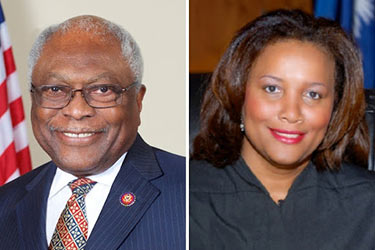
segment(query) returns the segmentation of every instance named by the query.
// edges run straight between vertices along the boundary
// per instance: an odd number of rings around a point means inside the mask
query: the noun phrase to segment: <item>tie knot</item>
[[[70,182],[68,184],[72,191],[72,193],[78,195],[76,196],[86,195],[93,187],[96,183],[96,182],[91,180],[91,179],[83,177]]]

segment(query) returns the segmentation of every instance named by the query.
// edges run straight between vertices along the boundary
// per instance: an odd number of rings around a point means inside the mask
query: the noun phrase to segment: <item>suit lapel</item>
[[[46,231],[46,206],[50,188],[56,170],[56,166],[52,163],[50,163],[46,166],[44,166],[40,173],[34,178],[31,181],[25,188],[27,193],[17,206],[16,210],[18,222],[17,223],[21,237],[23,248],[21,249],[43,249],[47,248]]]
[[[161,192],[149,182],[163,174],[155,158],[152,148],[145,143],[138,134],[135,142],[129,151],[123,164],[111,188],[111,190],[98,219],[95,225],[85,248],[86,250],[93,249],[117,249],[121,243],[125,240]],[[131,193],[135,195],[135,203],[130,206],[124,206],[120,201],[121,196],[127,193]]]

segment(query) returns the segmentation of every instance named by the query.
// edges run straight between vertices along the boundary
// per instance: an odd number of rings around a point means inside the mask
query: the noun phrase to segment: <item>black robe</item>
[[[296,179],[290,189],[286,198],[278,204],[273,201],[264,187],[250,170],[241,157],[237,162],[222,169],[216,168],[204,161],[190,161],[190,250],[220,250],[225,249],[232,250],[251,249],[264,250],[346,250],[360,250],[375,249],[375,174],[356,166],[343,164],[340,171],[327,171],[318,172],[311,162]]]

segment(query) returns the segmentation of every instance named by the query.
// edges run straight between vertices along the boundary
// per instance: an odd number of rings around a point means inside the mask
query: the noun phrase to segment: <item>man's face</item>
[[[114,107],[101,109],[90,107],[82,96],[80,92],[76,92],[73,98],[66,107],[59,109],[48,109],[37,105],[33,96],[31,115],[33,131],[36,138],[39,143],[57,165],[61,169],[77,176],[86,176],[102,172],[111,166],[123,153],[127,151],[134,142],[140,122],[140,115],[145,88],[143,86],[138,93],[135,87],[122,94],[122,104]],[[124,88],[128,86],[135,80],[127,62],[124,60],[119,42],[111,36],[97,36],[81,32],[69,32],[64,34],[54,34],[44,47],[41,55],[33,71],[32,81],[35,87],[43,85],[62,85],[69,86],[75,89],[79,89],[92,84],[117,84]]]

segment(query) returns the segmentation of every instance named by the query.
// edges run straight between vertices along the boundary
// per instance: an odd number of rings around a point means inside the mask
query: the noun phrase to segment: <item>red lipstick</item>
[[[271,129],[270,127],[270,131],[273,136],[279,141],[286,144],[296,144],[300,142],[304,137],[305,133],[304,133],[300,131],[291,131],[276,129]]]

